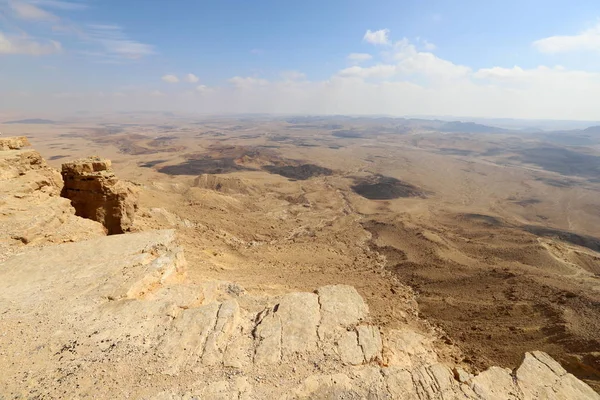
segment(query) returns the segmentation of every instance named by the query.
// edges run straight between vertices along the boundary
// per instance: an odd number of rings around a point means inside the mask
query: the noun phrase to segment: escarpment
[[[105,236],[101,223],[78,217],[67,199],[58,196],[62,183],[59,174],[48,167],[38,153],[29,150],[13,149],[0,152],[2,225],[11,227],[10,233],[0,232],[2,240],[18,242],[18,249],[0,260],[0,389],[7,398],[29,397],[33,398],[244,399],[600,399],[590,387],[567,372],[547,354],[533,350],[525,355],[522,364],[515,370],[493,367],[476,375],[444,360],[432,334],[406,326],[383,328],[370,319],[369,306],[351,285],[325,285],[310,291],[275,294],[250,293],[234,282],[190,279],[187,274],[189,266],[173,230],[156,230]],[[68,178],[72,205],[106,224],[109,217],[113,233],[127,231],[128,212],[135,206],[114,205],[121,195],[127,197],[129,192],[120,189],[107,161],[95,158],[66,164],[62,176]],[[20,229],[28,240],[14,239]],[[41,219],[44,210],[52,219]],[[88,233],[68,236],[67,232]],[[37,226],[32,233],[27,226]]]
[[[110,160],[104,160],[97,157],[90,157],[63,164],[61,174],[65,183],[60,196],[70,199],[73,206],[78,216],[100,222],[107,230],[108,234],[118,234],[126,232],[131,229],[137,205],[138,191],[132,184],[119,180],[112,171]]]
[[[80,240],[106,235],[102,226],[96,222],[76,217],[75,211],[68,200],[59,196],[63,185],[60,173],[49,167],[37,151],[26,148],[29,144],[25,137],[0,139],[0,262],[25,245],[36,246]]]

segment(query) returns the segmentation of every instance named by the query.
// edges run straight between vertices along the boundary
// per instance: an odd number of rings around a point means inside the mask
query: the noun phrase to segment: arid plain
[[[387,327],[424,323],[411,315],[413,292],[426,325],[417,328],[437,331],[441,342],[455,346],[446,356],[479,371],[493,364],[512,368],[519,364],[525,351],[544,350],[598,391],[600,385],[600,129],[568,132],[526,133],[466,124],[410,119],[327,117],[215,117],[197,118],[147,114],[125,114],[100,117],[82,117],[61,121],[31,120],[0,125],[3,136],[25,135],[53,168],[76,158],[95,155],[111,159],[117,176],[140,185],[140,210],[135,223],[137,229],[176,227],[189,264],[192,280],[219,279],[238,282],[250,292],[276,294],[339,283],[354,285],[370,306],[375,322]]]

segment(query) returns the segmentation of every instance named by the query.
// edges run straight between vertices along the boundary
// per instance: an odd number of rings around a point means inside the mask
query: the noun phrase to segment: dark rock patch
[[[216,158],[204,157],[206,158],[189,159],[182,163],[176,165],[164,166],[158,169],[159,172],[171,175],[190,175],[213,174],[223,174],[237,171],[252,170],[236,163],[234,158]]]
[[[333,132],[332,131],[332,135],[336,137],[345,138],[363,138],[364,136],[362,132],[351,130],[337,130]]]
[[[333,170],[312,164],[304,164],[299,166],[287,165],[269,165],[262,168],[271,173],[280,175],[290,179],[299,180],[306,180],[312,177],[319,176],[328,176],[333,174]]]
[[[143,162],[145,163],[140,163],[139,166],[145,168],[151,168],[159,164],[166,162],[168,160],[151,160],[153,161]]]
[[[357,179],[351,189],[356,193],[370,200],[386,200],[399,198],[416,197],[424,197],[424,193],[420,189],[413,185],[401,181],[395,178],[381,175],[375,175],[365,178]]]
[[[541,203],[541,200],[533,198],[529,198],[531,199],[527,199],[516,201],[514,203],[524,207],[527,206]]]
[[[554,238],[579,246],[585,247],[594,251],[599,252],[600,250],[600,239],[589,235],[582,235],[567,231],[547,227],[531,225],[524,225],[522,229],[537,236],[552,238]]]
[[[49,160],[56,160],[64,158],[69,157],[68,155],[57,155],[49,157]]]
[[[450,155],[466,156],[471,155],[475,153],[474,151],[462,149],[452,148],[442,148],[438,150],[441,154]]]
[[[291,137],[283,135],[274,135],[276,136],[272,136],[268,139],[271,141],[278,142],[284,142],[292,139],[291,138]]]
[[[519,160],[522,162],[536,165],[546,170],[556,172],[565,175],[577,176],[594,178],[600,175],[600,156],[593,155],[567,149],[554,147],[537,147],[539,148],[526,149],[519,152]]]
[[[459,218],[491,226],[502,226],[504,225],[503,221],[496,217],[491,216],[482,214],[472,213],[467,213],[465,214],[459,214]]]
[[[554,187],[565,188],[570,187],[574,185],[573,181],[557,179],[549,178],[538,177],[534,179],[537,181],[540,181]]]

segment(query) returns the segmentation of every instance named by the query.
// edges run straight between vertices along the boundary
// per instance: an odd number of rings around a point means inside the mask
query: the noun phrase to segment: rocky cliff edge
[[[340,285],[320,287],[313,292],[290,293],[275,297],[250,294],[233,282],[214,281],[191,283],[186,279],[186,262],[173,230],[151,231],[104,237],[98,229],[84,240],[61,244],[56,232],[35,244],[20,242],[19,246],[0,263],[0,361],[0,391],[8,398],[87,398],[210,399],[600,399],[591,388],[568,373],[545,352],[527,352],[521,365],[515,371],[494,367],[474,376],[456,366],[440,362],[432,337],[407,329],[383,330],[371,323],[367,305],[353,287]],[[1,155],[3,209],[17,200],[56,207],[58,184],[50,178],[61,178],[44,165],[38,153],[12,149],[21,153]],[[88,222],[100,225],[77,217],[60,202],[64,215],[58,227],[72,233]],[[11,211],[0,214],[2,225],[30,216],[35,223],[37,213]],[[50,182],[44,186],[33,185],[24,190],[23,176]],[[1,233],[1,240],[8,240],[19,225]]]

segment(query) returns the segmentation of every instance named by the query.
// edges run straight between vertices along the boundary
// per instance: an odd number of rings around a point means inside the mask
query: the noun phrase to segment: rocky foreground
[[[233,282],[213,281],[190,283],[186,278],[186,261],[173,230],[151,231],[105,236],[107,228],[98,222],[77,217],[69,201],[59,196],[63,185],[60,174],[47,167],[38,152],[22,148],[27,141],[0,139],[0,155],[0,282],[0,395],[9,398],[267,399],[600,399],[599,395],[543,352],[530,352],[516,371],[494,367],[474,376],[457,366],[442,363],[431,338],[410,328],[384,331],[369,322],[368,306],[352,286],[330,285],[308,292],[290,293],[275,297],[252,295]]]

